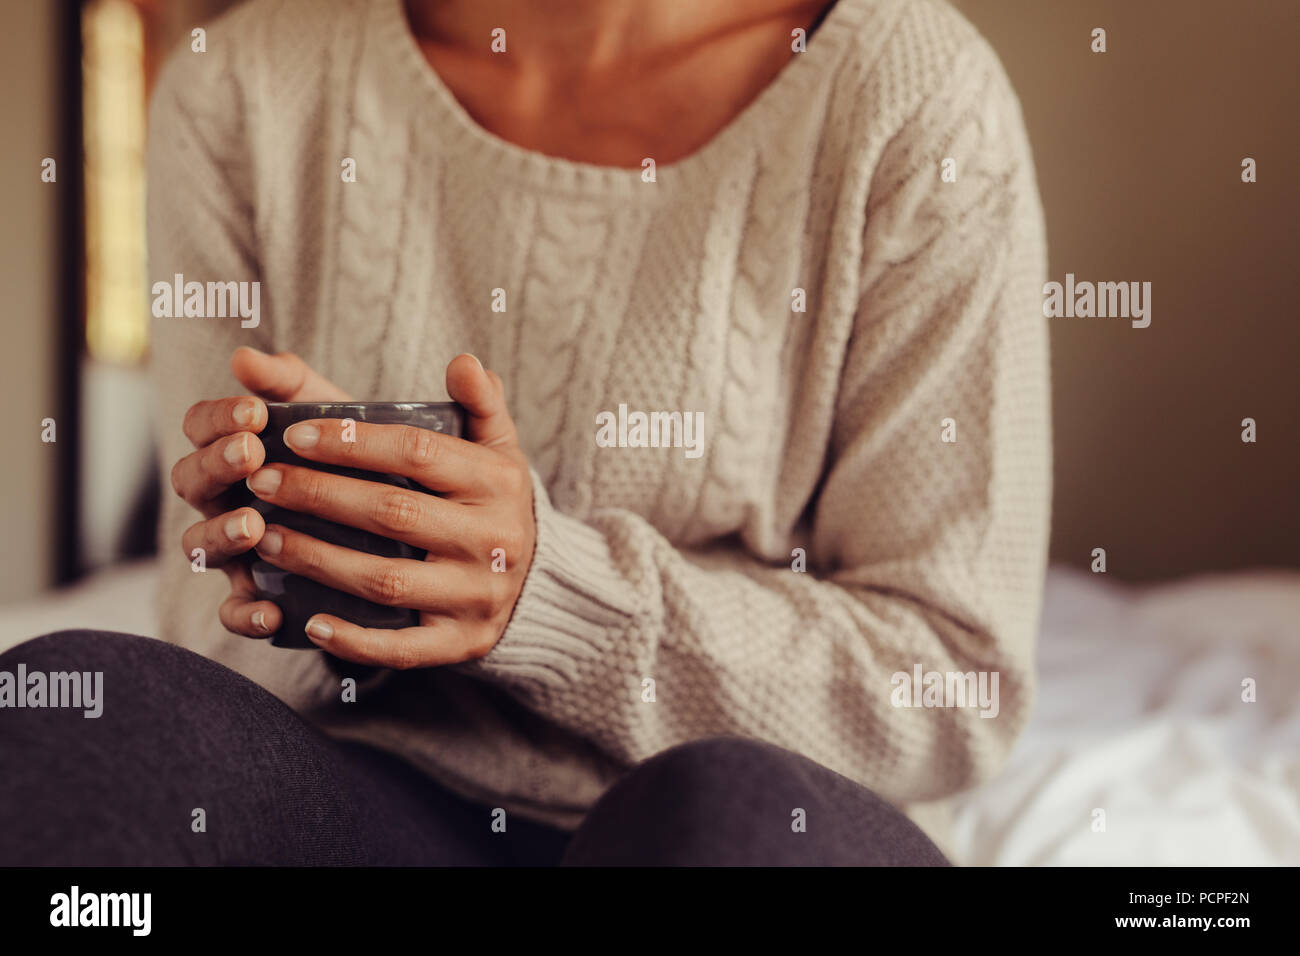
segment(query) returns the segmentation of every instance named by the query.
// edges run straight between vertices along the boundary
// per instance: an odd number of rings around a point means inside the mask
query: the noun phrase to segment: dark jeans
[[[869,791],[801,756],[761,743],[734,738],[707,739],[675,747],[635,767],[601,799],[573,835],[508,814],[505,833],[492,831],[492,808],[461,799],[389,753],[327,738],[264,689],[219,664],[162,641],[108,632],[67,631],[36,638],[0,656],[0,672],[103,672],[103,713],[91,720],[76,708],[0,708],[0,865],[197,865],[224,864],[321,865],[619,865],[623,864],[946,865],[941,853],[906,817]],[[792,829],[795,808],[804,810],[806,832]]]

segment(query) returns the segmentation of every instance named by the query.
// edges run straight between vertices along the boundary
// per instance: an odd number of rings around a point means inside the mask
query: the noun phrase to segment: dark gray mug
[[[259,437],[266,450],[265,464],[290,464],[431,494],[435,493],[405,477],[315,462],[299,457],[284,444],[284,429],[299,421],[327,418],[382,424],[405,424],[462,438],[464,426],[464,409],[455,402],[426,403],[410,402],[300,403],[268,403],[268,424]],[[278,605],[284,621],[270,639],[271,645],[288,648],[317,648],[305,634],[306,621],[315,613],[328,613],[364,627],[395,629],[418,625],[417,611],[380,605],[275,567],[250,551],[244,556],[261,597]],[[270,524],[276,524],[337,545],[385,557],[422,560],[427,552],[382,536],[260,501],[242,482],[234,486],[234,506],[251,506]]]

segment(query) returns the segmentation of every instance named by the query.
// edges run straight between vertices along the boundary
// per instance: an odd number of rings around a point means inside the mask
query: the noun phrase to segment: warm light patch
[[[148,317],[144,211],[145,89],[143,30],[138,12],[128,0],[91,0],[82,7],[84,139],[85,163],[86,345],[92,359],[131,364],[142,360],[147,349]]]

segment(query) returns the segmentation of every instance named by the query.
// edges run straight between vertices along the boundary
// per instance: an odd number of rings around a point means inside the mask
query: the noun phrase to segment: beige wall
[[[1082,564],[1093,547],[1106,547],[1111,574],[1150,578],[1204,569],[1300,562],[1300,216],[1300,82],[1296,81],[1300,7],[1294,0],[960,0],[955,5],[982,30],[999,52],[1020,94],[1036,156],[1049,227],[1051,278],[1152,281],[1152,326],[1137,330],[1116,319],[1051,319],[1056,434],[1056,499],[1052,556]],[[1258,444],[1242,444],[1240,422],[1247,416],[1258,420]],[[1240,182],[1240,161],[1249,155],[1258,162],[1258,183]],[[1108,53],[1089,52],[1092,28],[1107,29]]]
[[[0,461],[0,498],[4,503],[0,525],[0,602],[27,595],[51,582],[52,570],[55,447],[40,442],[40,420],[56,415],[54,378],[57,319],[55,237],[58,185],[41,182],[41,160],[48,155],[57,161],[60,178],[74,167],[56,149],[60,118],[56,103],[56,3],[10,3],[5,8],[3,53],[0,57],[0,123],[4,129],[5,148],[0,151],[0,209],[4,210],[0,239],[0,289],[4,289],[3,346],[0,350],[0,396],[5,408],[5,453]]]

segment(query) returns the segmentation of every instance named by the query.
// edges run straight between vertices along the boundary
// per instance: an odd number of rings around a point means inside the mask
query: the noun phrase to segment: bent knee
[[[115,711],[126,710],[136,715],[151,710],[171,721],[184,719],[184,715],[222,706],[223,701],[233,708],[278,709],[284,707],[245,677],[201,655],[159,639],[111,631],[88,629],[72,629],[48,633],[19,645],[0,655],[0,669],[13,670],[21,663],[27,672],[101,674],[106,698],[113,702]],[[200,699],[195,696],[196,687],[205,692]]]
[[[740,806],[765,816],[787,817],[795,809],[836,807],[838,811],[877,818],[900,814],[889,802],[870,789],[801,754],[767,742],[749,738],[724,736],[697,739],[664,750],[637,766],[605,795],[604,801],[629,811],[670,817],[714,820],[723,813],[740,822],[731,812]]]
[[[20,659],[31,668],[36,664],[51,665],[80,663],[83,670],[88,662],[108,662],[134,656],[142,645],[162,643],[155,639],[126,633],[88,629],[65,629],[44,634],[30,639],[9,649],[0,657]]]
[[[159,639],[112,631],[88,629],[69,629],[49,633],[29,640],[0,655],[0,661],[22,662],[28,671],[58,672],[63,671],[100,672],[120,683],[154,683],[159,678],[174,679],[177,675],[226,670],[204,657]]]
[[[653,756],[635,769],[633,773],[680,781],[684,785],[704,785],[712,783],[729,790],[760,783],[771,783],[777,780],[809,781],[810,776],[831,775],[830,771],[797,753],[767,742],[743,737],[720,736],[699,739],[676,745]]]

